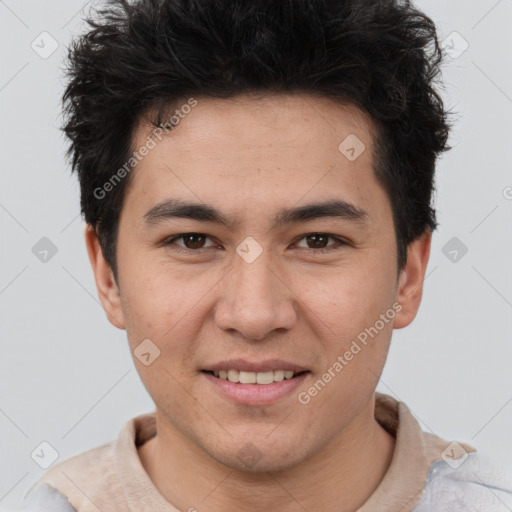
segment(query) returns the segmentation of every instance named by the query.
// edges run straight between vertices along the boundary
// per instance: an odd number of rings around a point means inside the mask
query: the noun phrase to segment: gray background
[[[109,325],[97,297],[83,239],[83,223],[79,215],[79,188],[64,159],[65,142],[59,130],[64,49],[72,36],[82,32],[82,0],[52,1],[0,0],[0,130],[1,151],[0,196],[0,336],[0,506],[15,506],[31,484],[45,472],[30,455],[41,452],[40,442],[47,441],[58,453],[58,461],[114,439],[125,420],[154,408],[136,372],[128,350],[125,333]],[[406,402],[425,430],[451,440],[465,441],[493,457],[512,460],[512,270],[512,161],[511,154],[512,74],[510,65],[512,0],[449,1],[424,0],[415,3],[434,19],[453,57],[444,66],[445,100],[460,115],[449,142],[455,147],[439,161],[436,202],[440,227],[434,235],[422,306],[414,323],[406,329],[395,331],[391,351],[378,389]],[[45,257],[38,243],[43,236],[49,238],[58,251]],[[46,458],[52,452],[43,446]]]

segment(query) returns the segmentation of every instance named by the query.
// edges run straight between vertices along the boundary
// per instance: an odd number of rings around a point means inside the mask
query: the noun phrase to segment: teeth
[[[285,379],[291,379],[296,374],[292,371],[288,370],[280,370],[261,372],[251,372],[241,371],[234,369],[228,370],[221,370],[213,372],[215,376],[234,383],[249,384],[270,384],[274,382],[279,382]]]
[[[274,380],[273,376],[274,372],[273,371],[269,371],[267,372],[259,372],[255,374],[256,376],[256,382],[259,384],[271,384]]]
[[[228,381],[233,382],[235,383],[239,382],[239,371],[237,370],[228,370],[225,379],[230,380]]]
[[[281,381],[283,380],[285,375],[285,371],[283,370],[278,370],[273,372],[273,380],[276,381]]]
[[[252,384],[256,383],[257,378],[257,374],[254,372],[250,372],[240,371],[239,374],[239,379],[240,383],[245,384]]]

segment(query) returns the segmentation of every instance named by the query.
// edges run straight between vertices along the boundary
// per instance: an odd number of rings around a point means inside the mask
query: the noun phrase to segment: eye
[[[204,243],[210,236],[200,233],[183,233],[165,241],[163,245],[169,245],[173,244],[182,249],[185,250],[199,251],[199,250],[216,245],[212,243],[210,246],[205,246]],[[174,243],[180,239],[183,241],[183,245]]]
[[[319,253],[327,252],[338,249],[340,246],[349,245],[348,242],[327,233],[310,233],[301,237],[299,241],[305,240],[306,244],[312,244],[314,247],[305,247],[315,252],[321,252]],[[326,245],[329,239],[335,240],[337,243]]]
[[[305,240],[306,246],[295,245],[298,249],[303,250],[309,253],[323,253],[335,250],[343,246],[350,245],[349,242],[327,233],[320,233],[319,232],[306,234],[299,238],[298,242]],[[217,245],[213,242],[209,245],[205,245],[206,240],[211,239],[208,235],[201,233],[183,233],[166,240],[163,244],[164,246],[174,245],[176,250],[188,252],[201,252],[209,247],[214,247]],[[337,243],[331,244],[327,244],[330,239]],[[175,243],[180,240],[183,244]]]

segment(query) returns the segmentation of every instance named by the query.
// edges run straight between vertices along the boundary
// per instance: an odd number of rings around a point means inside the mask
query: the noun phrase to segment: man
[[[126,331],[135,366],[157,409],[127,422],[118,439],[55,465],[34,485],[25,508],[88,511],[318,511],[327,512],[501,510],[512,507],[511,476],[499,472],[467,444],[452,442],[422,431],[406,405],[375,391],[388,354],[392,331],[410,325],[418,311],[436,218],[431,204],[436,156],[447,148],[448,124],[443,104],[434,87],[442,58],[433,21],[405,1],[257,0],[142,0],[111,2],[70,50],[69,82],[64,98],[73,167],[79,174],[86,243],[100,299],[111,324]]]

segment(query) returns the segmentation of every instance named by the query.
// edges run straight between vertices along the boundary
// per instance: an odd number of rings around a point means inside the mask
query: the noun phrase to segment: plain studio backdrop
[[[137,374],[128,349],[125,332],[111,326],[99,304],[83,237],[83,223],[79,214],[79,187],[64,158],[65,140],[59,129],[65,48],[72,37],[83,32],[84,0],[40,2],[33,0],[0,0],[0,106],[1,110],[0,235],[0,324],[1,346],[0,369],[0,506],[15,507],[28,489],[45,471],[40,465],[59,461],[114,439],[125,421],[154,407]],[[454,148],[438,161],[436,204],[440,226],[434,234],[422,305],[415,321],[407,328],[394,331],[390,353],[378,389],[406,403],[425,430],[450,440],[465,441],[495,458],[512,459],[512,135],[511,0],[422,0],[415,4],[434,19],[450,56],[443,68],[445,104],[459,114],[449,142]],[[46,460],[36,457],[43,450]]]

